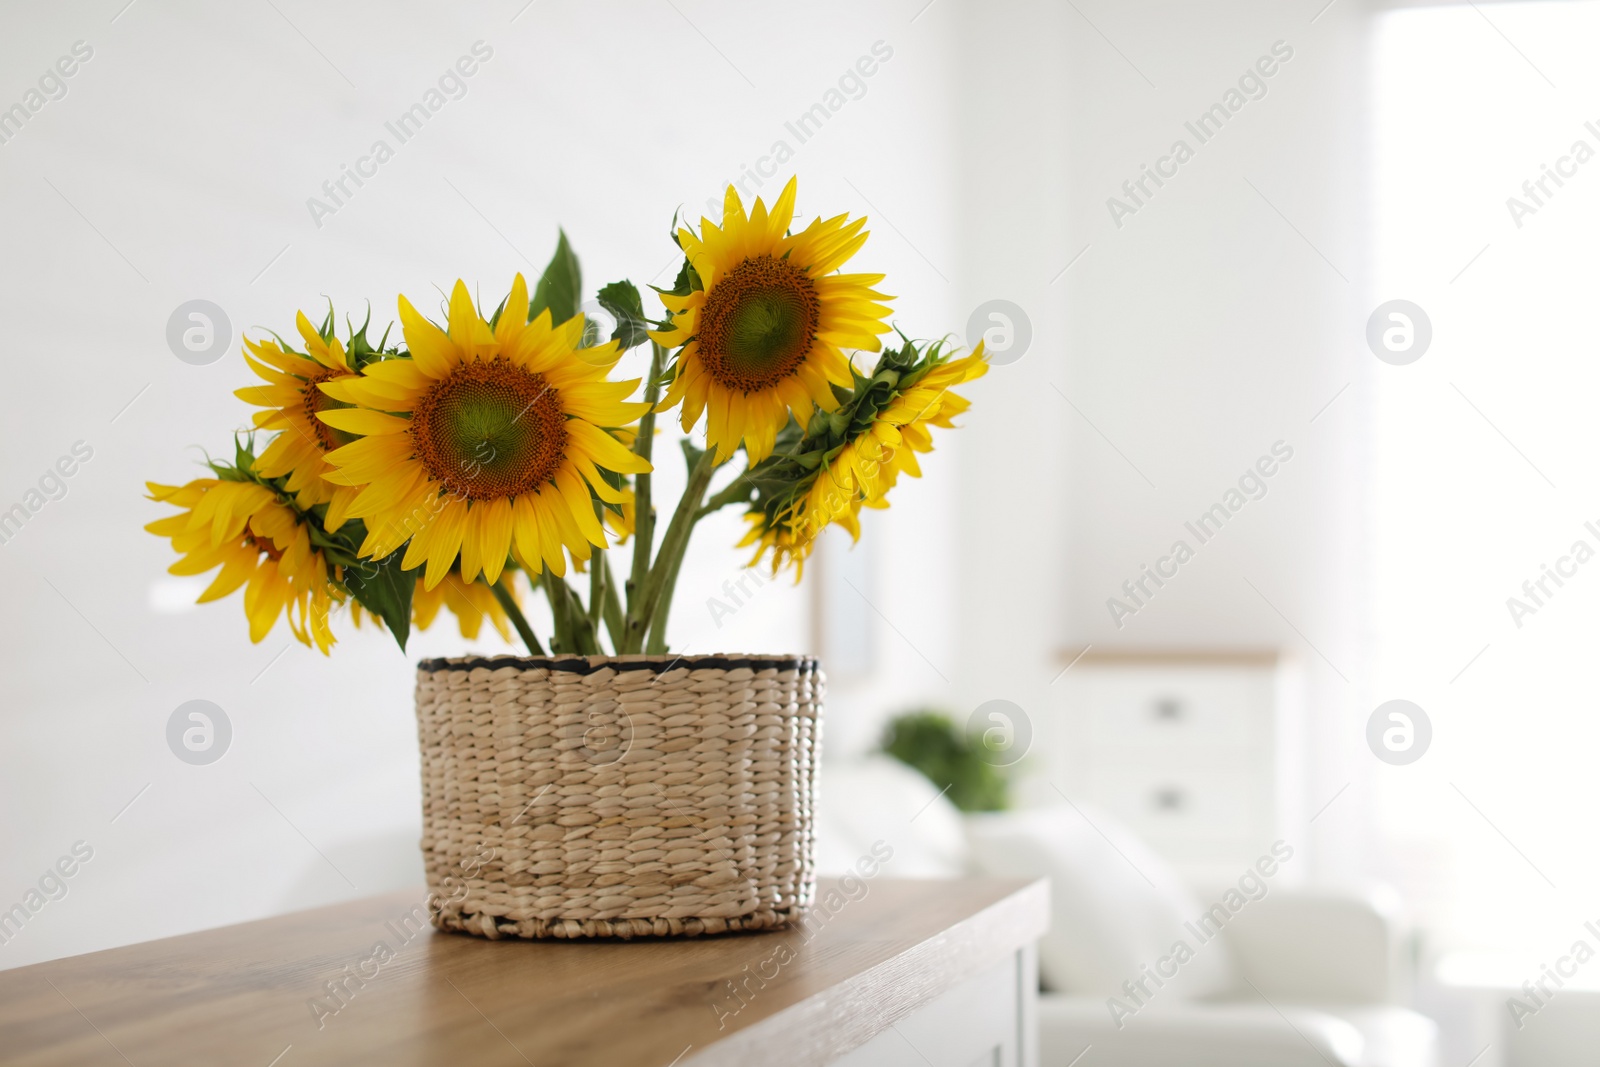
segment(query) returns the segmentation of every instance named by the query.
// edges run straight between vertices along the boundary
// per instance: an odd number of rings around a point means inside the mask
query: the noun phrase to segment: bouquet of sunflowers
[[[601,287],[596,301],[616,323],[608,338],[581,308],[580,266],[564,235],[532,292],[520,274],[492,312],[477,305],[458,280],[437,323],[399,296],[400,340],[369,337],[369,321],[338,338],[332,308],[318,325],[297,313],[299,347],[279,336],[245,343],[245,361],[263,381],[236,394],[256,407],[253,432],[237,439],[232,460],[209,460],[210,475],[178,486],[149,483],[150,498],[180,510],[146,526],[182,555],[170,572],[193,576],[221,568],[199,601],[213,601],[241,588],[252,641],[260,642],[283,615],[298,640],[328,652],[338,612],[385,626],[401,645],[448,607],[465,637],[475,638],[487,618],[508,641],[513,628],[533,655],[547,651],[523,612],[526,598],[542,590],[551,611],[551,653],[602,654],[604,633],[613,653],[663,653],[674,587],[695,524],[724,507],[744,508],[753,565],[800,571],[821,530],[837,522],[858,538],[861,507],[881,508],[900,475],[920,476],[917,454],[932,449],[930,426],[946,427],[968,404],[951,389],[986,372],[982,348],[957,359],[945,342],[883,344],[889,298],[875,290],[883,275],[840,272],[868,238],[864,220],[841,215],[792,231],[796,185],[792,179],[770,209],[758,198],[749,212],[730,186],[721,221],[674,234],[685,259],[672,289],[656,290],[666,314],[648,321],[639,290],[626,280]],[[686,434],[704,424],[704,438],[681,440],[688,482],[661,530],[652,489],[656,417],[677,407]],[[647,378],[614,382],[610,376],[625,352],[648,342],[651,356]],[[870,373],[858,367],[849,352],[880,352]],[[745,461],[720,488],[712,487],[740,451]]]

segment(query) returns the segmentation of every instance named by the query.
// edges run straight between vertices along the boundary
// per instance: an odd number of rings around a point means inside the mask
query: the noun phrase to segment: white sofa
[[[1376,896],[1296,889],[1281,884],[1287,860],[1274,859],[1236,885],[1197,897],[1158,856],[1107,816],[1074,807],[963,818],[924,778],[890,759],[876,758],[823,767],[819,813],[819,871],[841,870],[880,838],[896,849],[884,872],[893,877],[950,877],[968,873],[1052,879],[1052,931],[1040,942],[1040,970],[1045,987],[1039,1009],[1042,1067],[1437,1067],[1437,1031],[1432,1021],[1397,1004],[1398,940],[1394,916]],[[1181,939],[1192,951],[1180,962],[1171,951]],[[1175,971],[1158,983],[1153,970]]]
[[[1089,1045],[1094,1047],[1078,1066],[1175,1067],[1437,1067],[1437,1032],[1433,1021],[1391,1002],[1395,927],[1376,901],[1358,895],[1282,890],[1257,901],[1228,924],[1223,933],[1234,958],[1239,984],[1222,996],[1169,1005],[1155,1003],[1117,1029],[1103,997],[1047,992],[1040,997],[1041,1067],[1064,1067]]]

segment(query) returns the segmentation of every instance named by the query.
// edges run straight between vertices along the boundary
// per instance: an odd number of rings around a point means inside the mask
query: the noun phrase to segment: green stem
[[[554,633],[551,642],[552,653],[571,653],[576,651],[573,638],[571,621],[565,595],[567,591],[565,580],[545,571],[540,577],[539,582],[544,589],[552,612]]]
[[[627,589],[628,609],[632,610],[648,576],[654,542],[655,512],[652,495],[652,476],[649,472],[636,475],[634,480],[635,502],[635,545]],[[643,399],[649,406],[645,414],[641,416],[634,445],[635,454],[648,462],[652,459],[655,422],[655,408],[660,396],[660,382],[667,351],[652,340],[650,368]],[[618,652],[625,651],[619,644]]]
[[[635,652],[643,644],[647,629],[653,622],[670,574],[681,561],[686,550],[699,508],[718,464],[715,449],[708,449],[700,455],[662,539],[662,543],[636,605],[632,605],[627,622],[629,642]],[[665,612],[661,619],[661,630],[665,631]]]
[[[544,655],[545,651],[538,640],[526,618],[509,590],[504,583],[510,579],[511,572],[506,572],[501,581],[490,585],[490,590],[509,618],[531,655]]]
[[[605,594],[603,606],[603,616],[605,625],[611,639],[613,649],[620,653],[624,648],[625,627],[624,618],[615,578],[609,566],[609,558],[603,558],[603,564],[605,571]]]
[[[731,504],[738,503],[748,503],[754,487],[748,480],[749,471],[745,470],[727,486],[712,496],[696,513],[694,518],[697,522]]]
[[[651,621],[651,628],[645,651],[650,654],[664,654],[667,650],[666,634],[667,630],[667,622],[671,607],[676,584],[684,555],[680,554],[675,560],[669,561],[669,569]]]
[[[590,655],[599,653],[595,630],[581,600],[566,579],[561,579],[559,592],[563,599],[567,616],[573,650],[582,655]]]
[[[587,610],[588,629],[594,638],[598,652],[598,633],[603,610],[607,585],[607,575],[606,554],[604,550],[596,549],[590,560],[590,579],[589,602]]]

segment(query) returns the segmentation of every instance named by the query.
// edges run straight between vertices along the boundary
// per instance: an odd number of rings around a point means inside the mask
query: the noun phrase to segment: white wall
[[[1283,647],[1307,663],[1317,767],[1305,790],[1313,813],[1358,771],[1365,695],[1359,485],[1371,358],[1365,347],[1361,10],[1338,4],[1310,23],[1320,5],[1149,3],[972,4],[961,34],[971,52],[962,95],[967,304],[1001,295],[1025,307],[1034,322],[1034,346],[1020,362],[997,369],[962,444],[960,647],[968,702],[1006,696],[1037,717],[1056,706],[1062,649]],[[1280,439],[1295,453],[1213,540],[1201,546],[1182,524],[1197,517]],[[1281,39],[1294,53],[1207,144],[1184,130]],[[1365,825],[1359,789],[1305,833],[1323,872],[1358,856]],[[1182,537],[1196,556],[1119,628],[1105,603]],[[1119,227],[1106,203],[1181,138],[1196,152]]]
[[[403,656],[385,636],[347,632],[330,660],[274,635],[251,647],[237,600],[177,613],[152,610],[152,590],[172,556],[139,527],[165,510],[141,499],[143,478],[177,481],[198,474],[196,445],[223,452],[250,410],[230,395],[250,374],[235,356],[203,368],[179,363],[163,341],[168,316],[180,302],[203,296],[226,309],[235,329],[290,331],[295,309],[360,312],[370,296],[376,321],[388,321],[398,291],[425,307],[459,275],[493,301],[515,271],[538,271],[565,225],[593,286],[618,277],[663,282],[675,262],[667,227],[680,204],[694,211],[784,137],[795,147],[803,214],[869,212],[876,233],[858,263],[889,273],[900,323],[923,337],[958,329],[965,316],[929,261],[954,277],[956,172],[950,161],[948,24],[897,3],[815,5],[806,19],[782,5],[562,3],[268,5],[112,3],[7,9],[0,38],[0,97],[7,105],[79,39],[94,55],[0,153],[0,196],[7,230],[0,259],[0,321],[7,323],[0,425],[0,498],[7,507],[80,438],[95,456],[0,552],[0,713],[0,902],[9,907],[78,839],[95,855],[0,954],[0,967],[241,920],[415,881],[418,808],[411,661],[464,647],[445,627],[419,638]],[[705,526],[681,580],[674,644],[689,651],[806,648],[810,605],[805,591],[776,585],[717,630],[703,603],[744,558],[727,547],[741,527],[733,515]],[[314,226],[306,201],[481,39],[494,56],[340,211]],[[193,697],[222,705],[235,729],[227,757],[208,768],[180,764],[162,738],[171,711]],[[815,104],[879,40],[894,53],[812,140],[798,146],[783,124]],[[892,537],[937,510],[938,488],[904,491],[886,531]],[[884,577],[889,602],[917,581],[903,568]],[[667,492],[681,477],[671,440],[664,442]],[[853,703],[842,693],[830,718],[846,723]],[[936,589],[915,610],[938,616]]]

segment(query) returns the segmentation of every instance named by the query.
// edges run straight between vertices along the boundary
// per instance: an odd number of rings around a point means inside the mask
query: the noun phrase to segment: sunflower
[[[322,422],[361,438],[328,454],[334,483],[360,488],[349,514],[367,520],[363,556],[384,557],[410,539],[401,567],[410,570],[426,564],[423,588],[432,591],[458,561],[461,580],[496,582],[509,555],[530,573],[566,574],[563,547],[581,561],[607,542],[593,501],[620,505],[626,498],[601,472],[640,473],[652,469],[606,430],[636,421],[648,405],[626,402],[638,381],[612,382],[606,376],[622,354],[616,341],[580,350],[585,321],[581,314],[555,326],[547,309],[529,321],[527,285],[520,273],[492,324],[477,312],[463,282],[454,284],[445,330],[426,320],[402,295],[398,306],[409,357],[368,363],[360,377],[322,384],[325,393],[358,407],[319,412]]]
[[[687,259],[676,291],[660,293],[673,327],[649,335],[666,348],[682,347],[671,369],[672,383],[661,408],[682,402],[681,426],[688,432],[707,412],[707,441],[721,459],[729,458],[742,442],[753,466],[772,452],[776,436],[792,416],[805,427],[815,407],[830,412],[839,406],[832,387],[852,384],[851,364],[841,349],[879,350],[878,335],[888,331],[886,297],[872,289],[884,275],[834,273],[866,242],[865,219],[817,219],[798,234],[790,234],[797,183],[791,178],[770,211],[759,198],[748,217],[736,189],[728,186],[721,226],[703,218],[700,236],[680,227],[676,238]]]
[[[296,495],[296,504],[303,510],[326,503],[325,528],[331,533],[344,524],[358,490],[326,481],[324,476],[332,471],[325,456],[354,438],[318,419],[319,412],[344,405],[320,389],[322,384],[356,376],[343,345],[335,336],[325,340],[302,313],[297,313],[296,324],[311,358],[286,349],[273,341],[253,342],[246,338],[246,362],[268,384],[237,389],[235,396],[265,409],[254,414],[253,423],[260,429],[279,432],[255,463],[255,470],[266,478],[288,477],[284,487]]]
[[[419,631],[427,630],[435,621],[441,608],[448,608],[455,617],[461,637],[470,640],[476,639],[486,617],[504,640],[511,641],[512,632],[508,618],[489,587],[481,583],[464,584],[454,574],[431,590],[427,590],[419,577],[412,597],[412,625]],[[362,608],[359,603],[352,603],[351,610],[352,619],[358,628],[369,621],[382,630],[385,625],[382,618]],[[509,585],[514,599],[520,601],[514,585]]]
[[[223,568],[196,602],[215,601],[244,585],[244,603],[252,642],[261,642],[283,614],[296,638],[326,654],[334,642],[328,620],[333,599],[329,564],[321,551],[313,547],[307,528],[314,517],[284,502],[273,489],[255,482],[203,477],[180,487],[148,482],[149,498],[184,510],[146,525],[147,531],[170,539],[174,549],[184,557],[168,569],[175,575],[194,575]]]
[[[771,552],[771,573],[775,576],[786,566],[792,563],[795,567],[795,581],[797,585],[803,576],[805,562],[814,547],[814,533],[803,536],[794,528],[782,521],[774,522],[759,509],[746,513],[745,520],[751,527],[735,547],[756,546],[756,553],[746,566],[754,568]],[[858,539],[860,500],[847,504],[848,518],[840,521],[852,529],[853,539]]]
[[[971,402],[950,390],[984,375],[988,369],[981,342],[971,355],[935,366],[896,395],[893,401],[873,420],[867,433],[848,443],[829,466],[825,478],[819,478],[808,499],[807,521],[818,529],[827,524],[826,491],[818,488],[823,481],[858,493],[865,506],[887,506],[883,499],[902,473],[918,478],[923,474],[916,454],[930,452],[934,448],[930,427],[954,429],[953,417],[967,411]]]
[[[951,360],[943,357],[937,344],[920,356],[913,344],[881,361],[879,374],[858,389],[844,441],[827,448],[813,475],[802,475],[775,507],[757,507],[745,515],[751,527],[739,547],[758,546],[753,566],[771,551],[773,573],[792,561],[796,565],[798,578],[820,532],[834,522],[848,530],[854,542],[860,538],[859,516],[862,508],[888,508],[887,495],[903,473],[916,478],[922,474],[917,455],[934,449],[930,427],[953,428],[952,418],[968,409],[970,402],[952,391],[954,387],[983,376],[988,371],[981,342],[969,356]],[[892,374],[894,383],[887,391],[872,388]],[[910,365],[903,372],[893,368]]]
[[[413,599],[414,623],[419,630],[426,630],[432,623],[443,606],[455,616],[461,637],[470,640],[477,639],[484,620],[488,619],[503,640],[511,641],[513,634],[508,617],[488,586],[478,582],[468,584],[452,577],[430,590],[426,589],[420,579]]]

